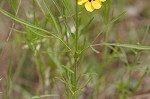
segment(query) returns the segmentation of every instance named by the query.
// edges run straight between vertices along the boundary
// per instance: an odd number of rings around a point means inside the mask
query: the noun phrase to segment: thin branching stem
[[[77,91],[76,93],[77,87],[77,70],[78,56],[78,26],[79,28],[78,24],[79,26],[78,21],[78,7],[77,0],[76,1],[76,27],[75,40],[75,47],[74,60],[74,87],[73,85],[74,89],[74,92],[73,99],[77,99]]]

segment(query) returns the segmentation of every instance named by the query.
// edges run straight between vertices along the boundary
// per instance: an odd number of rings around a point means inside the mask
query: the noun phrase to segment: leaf
[[[51,97],[55,97],[59,95],[53,94],[49,94],[51,95],[46,95],[34,96],[30,98],[35,99],[40,98]]]
[[[95,53],[99,54],[99,51],[94,48],[91,46],[90,47]]]
[[[122,47],[135,49],[140,50],[150,50],[150,46],[139,45],[127,44],[121,44],[117,43],[119,44],[115,43],[103,43],[101,44],[97,44],[99,45],[112,46]]]
[[[63,65],[63,67],[67,70],[72,73],[74,73],[74,71],[73,71],[69,68],[67,66]]]
[[[39,30],[51,35],[52,36],[56,38],[68,48],[68,50],[69,50],[73,53],[71,49],[62,39],[50,32],[49,32],[46,30],[36,26],[29,23],[24,20],[21,19],[15,16],[0,8],[0,12],[6,16],[17,22],[19,22],[21,24],[29,27],[32,28]]]

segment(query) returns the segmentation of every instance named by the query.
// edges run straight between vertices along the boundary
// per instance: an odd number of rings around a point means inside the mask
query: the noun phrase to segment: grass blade
[[[52,94],[50,95],[43,95],[37,96],[33,96],[32,99],[42,98],[51,97],[55,97],[59,95]]]

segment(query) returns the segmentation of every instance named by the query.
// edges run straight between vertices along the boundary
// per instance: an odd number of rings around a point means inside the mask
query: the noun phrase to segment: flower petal
[[[100,6],[102,6],[100,1],[98,0],[93,1],[95,0],[93,0],[92,3],[93,8],[98,9],[102,7]]]
[[[85,5],[86,10],[90,12],[92,12],[94,9],[91,2],[86,2]]]
[[[78,4],[81,5],[89,0],[78,0]]]
[[[101,2],[105,2],[107,0],[100,0]]]

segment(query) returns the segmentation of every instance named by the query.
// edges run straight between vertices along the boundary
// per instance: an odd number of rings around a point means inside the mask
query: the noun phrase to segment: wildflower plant
[[[111,32],[111,28],[113,24],[124,16],[126,12],[123,12],[116,16],[109,14],[112,12],[111,8],[112,0],[31,0],[33,8],[31,12],[25,9],[26,13],[26,19],[21,18],[17,13],[13,14],[10,13],[0,8],[0,12],[11,19],[18,23],[22,25],[23,30],[16,29],[13,25],[12,29],[15,33],[19,34],[20,32],[20,37],[24,38],[24,44],[26,45],[22,48],[31,49],[33,53],[29,55],[33,61],[38,73],[39,83],[40,83],[35,93],[32,98],[42,98],[47,97],[50,99],[54,97],[62,99],[79,99],[83,97],[83,99],[87,99],[83,94],[84,90],[92,80],[93,84],[92,92],[88,91],[89,96],[87,97],[91,99],[97,99],[92,95],[98,96],[99,92],[101,91],[100,84],[104,80],[102,76],[103,72],[107,65],[110,57],[114,57],[116,53],[120,53],[116,50],[123,47],[138,50],[150,50],[150,47],[146,46],[138,45],[126,44],[108,43],[108,37]],[[88,64],[88,59],[85,58],[85,52],[89,49],[95,53],[101,53],[94,47],[101,46],[104,48],[101,52],[103,57],[101,63],[96,72],[90,72],[89,68],[93,68],[95,66],[85,68],[84,64]],[[95,14],[101,18],[97,19],[104,23],[95,25],[101,29],[98,33],[93,34],[96,36],[91,40],[88,40],[90,32],[89,25],[93,22]],[[89,21],[85,24],[82,24],[82,13],[91,14],[93,18],[91,19],[88,18]],[[104,38],[103,42],[97,41],[101,34],[103,34]],[[108,50],[109,48],[113,49],[114,53],[113,55],[108,54]],[[124,88],[121,89],[122,93],[120,97],[125,97],[123,92]],[[79,5],[84,5],[86,10],[79,9],[83,7]],[[16,13],[19,9],[15,6],[14,8]],[[136,91],[140,82],[136,86],[134,93]],[[143,75],[146,76],[147,68]],[[22,0],[20,0],[19,6],[21,4]],[[63,87],[59,88],[59,86],[64,86],[64,90]],[[83,34],[86,30],[87,34]],[[29,99],[31,95],[27,95]],[[23,99],[27,99],[25,95]],[[114,45],[117,48],[113,48]],[[85,63],[82,61],[85,60]]]

